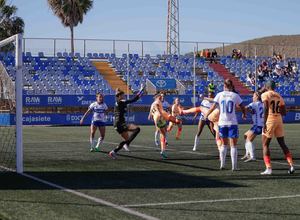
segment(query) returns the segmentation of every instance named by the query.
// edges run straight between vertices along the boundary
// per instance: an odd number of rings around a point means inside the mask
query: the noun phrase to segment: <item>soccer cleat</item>
[[[116,159],[117,157],[116,158],[116,153],[114,151],[110,151],[109,154],[109,155],[112,159]]]
[[[262,175],[271,175],[272,173],[272,169],[270,168],[266,168],[266,170],[265,171],[260,174]]]
[[[256,161],[256,159],[254,158],[249,158],[244,161],[245,163],[250,162]]]
[[[95,152],[95,148],[91,147],[90,150],[90,152]]]
[[[288,174],[293,174],[295,171],[295,169],[292,165],[288,171]]]
[[[220,169],[221,170],[225,170],[225,167],[224,166],[220,166],[219,170]]]
[[[196,151],[196,147],[192,147],[194,148],[191,150],[195,152]]]
[[[166,143],[166,147],[170,146],[169,145],[167,141]]]
[[[125,151],[129,152],[130,151],[127,144],[124,144],[123,147]]]
[[[100,152],[100,149],[97,147],[96,147],[92,150],[95,150],[92,152]]]
[[[249,159],[248,155],[246,154],[240,159],[243,160]]]
[[[162,158],[163,159],[167,159],[168,158],[165,152],[166,151],[162,151],[160,154]]]

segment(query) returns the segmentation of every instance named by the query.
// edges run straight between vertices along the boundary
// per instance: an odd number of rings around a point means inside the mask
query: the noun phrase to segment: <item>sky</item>
[[[196,0],[180,0],[180,40],[185,41],[222,42],[238,42],[250,39],[264,36],[289,34],[298,34],[299,32],[297,27],[300,20],[300,15],[299,11],[300,5],[300,0],[290,0],[286,1],[278,0],[216,0],[212,1]],[[78,25],[75,30],[75,38],[101,39],[110,39],[151,40],[166,41],[167,9],[167,0],[94,0],[94,6],[88,13],[84,19],[83,23]],[[63,27],[58,18],[54,16],[46,1],[48,0],[8,0],[6,1],[17,6],[18,10],[17,15],[23,18],[25,22],[25,37],[68,38],[70,37],[69,29]]]

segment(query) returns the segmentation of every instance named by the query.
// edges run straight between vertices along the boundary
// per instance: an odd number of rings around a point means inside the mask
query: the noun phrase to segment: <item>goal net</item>
[[[0,171],[16,171],[19,173],[23,173],[23,155],[22,132],[22,93],[23,88],[22,81],[22,41],[22,35],[18,34],[4,40],[0,42],[0,93]]]

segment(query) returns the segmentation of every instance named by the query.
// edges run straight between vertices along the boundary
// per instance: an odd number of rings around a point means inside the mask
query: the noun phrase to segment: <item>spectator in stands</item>
[[[215,89],[216,87],[213,82],[214,81],[211,81],[208,86],[208,92],[213,93],[215,93]]]
[[[232,52],[232,58],[237,60],[242,58],[243,57],[241,51],[241,50],[234,49]]]
[[[210,59],[211,57],[211,53],[209,49],[207,49],[206,56],[207,59]]]
[[[283,73],[282,69],[278,63],[275,67],[275,68],[272,74],[272,78],[275,79],[276,79],[283,75]]]
[[[233,59],[237,59],[237,50],[235,49],[233,49],[232,53],[232,57]]]
[[[237,59],[242,59],[243,56],[242,55],[241,50],[237,50]]]
[[[211,54],[211,56],[210,63],[214,63],[212,62],[217,63],[217,61],[218,55],[216,50],[214,49]]]

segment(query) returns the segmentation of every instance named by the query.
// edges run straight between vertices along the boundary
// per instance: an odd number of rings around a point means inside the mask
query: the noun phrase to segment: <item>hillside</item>
[[[277,36],[272,36],[260,38],[249,40],[234,44],[225,45],[224,50],[224,55],[230,55],[233,49],[240,49],[244,55],[249,56],[255,56],[255,48],[257,48],[257,56],[271,56],[273,53],[273,51],[287,57],[300,57],[300,35],[279,35]],[[223,53],[223,48],[216,48],[219,54],[222,55]]]

